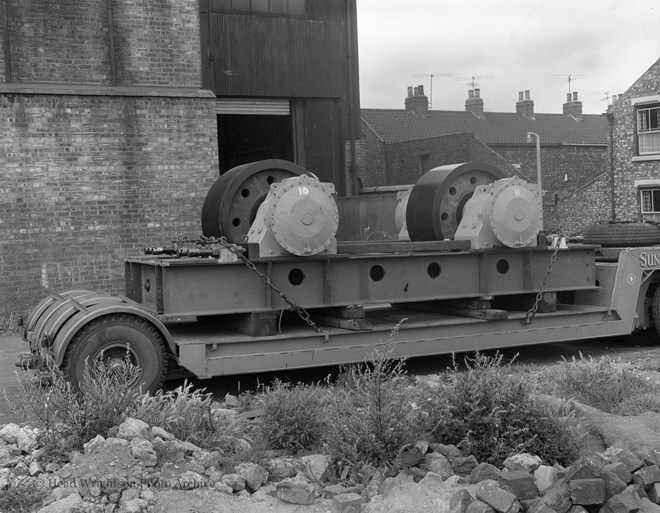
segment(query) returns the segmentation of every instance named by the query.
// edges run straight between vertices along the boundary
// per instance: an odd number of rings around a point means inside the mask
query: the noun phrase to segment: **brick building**
[[[345,172],[343,146],[355,130],[348,112],[358,112],[355,0],[232,1],[228,0],[5,0],[0,5],[0,176],[0,317],[24,311],[49,291],[75,287],[123,292],[123,257],[140,254],[143,247],[168,243],[175,236],[199,236],[200,213],[207,191],[222,172],[238,163],[263,158],[287,157],[314,168],[319,175],[350,187],[350,176]],[[312,60],[320,51],[337,70]],[[332,77],[320,92],[314,87],[325,74]],[[255,152],[252,143],[241,144],[246,138],[265,142]],[[316,49],[309,59],[303,50]]]
[[[627,90],[617,98],[608,111],[607,116],[611,124],[612,142],[612,187],[608,188],[613,192],[614,205],[613,212],[615,219],[630,219],[642,217],[660,222],[660,58]]]
[[[532,132],[540,135],[543,185],[545,191],[544,212],[546,229],[573,232],[583,225],[584,219],[566,222],[561,218],[559,205],[601,176],[606,175],[608,168],[608,125],[605,116],[582,114],[582,105],[576,93],[567,98],[562,114],[534,113],[534,104],[528,91],[520,92],[515,112],[485,112],[479,89],[471,90],[465,104],[465,111],[430,110],[422,86],[409,88],[404,109],[361,109],[364,138],[361,142],[359,172],[363,189],[376,186],[414,183],[424,172],[436,166],[473,160],[481,160],[499,167],[509,174],[515,174],[536,183],[536,142],[527,142],[527,133]],[[600,211],[593,214],[597,220],[601,215]]]

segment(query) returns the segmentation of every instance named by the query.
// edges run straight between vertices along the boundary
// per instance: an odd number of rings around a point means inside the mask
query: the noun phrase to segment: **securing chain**
[[[542,299],[547,282],[560,249],[560,245],[559,240],[551,256],[550,261],[540,287],[539,291],[536,296],[535,301],[533,305],[526,313],[526,315],[523,321],[523,324],[530,324],[533,317],[534,317],[538,310],[539,305]]]
[[[218,243],[238,257],[243,264],[260,277],[263,282],[275,292],[288,306],[294,312],[308,325],[318,333],[324,336],[326,343],[330,336],[311,319],[309,312],[303,307],[292,302],[286,296],[277,286],[273,284],[268,276],[258,270],[255,264],[248,259],[236,246],[228,242],[224,236],[218,238],[212,237],[209,238],[202,236],[201,244],[209,244]]]

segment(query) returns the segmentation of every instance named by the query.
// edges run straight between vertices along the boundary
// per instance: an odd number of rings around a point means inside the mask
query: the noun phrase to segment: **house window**
[[[640,190],[640,200],[642,217],[648,219],[656,220],[660,214],[660,188],[648,188]]]
[[[305,0],[212,0],[212,10],[225,10],[275,14],[301,15],[305,14]]]
[[[660,153],[660,126],[659,122],[660,112],[660,105],[648,106],[637,108],[637,121],[638,149],[639,155],[646,155]]]

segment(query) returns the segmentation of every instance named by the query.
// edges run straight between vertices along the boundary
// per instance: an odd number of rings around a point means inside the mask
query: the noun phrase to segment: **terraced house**
[[[579,213],[564,209],[562,204],[608,172],[608,123],[605,116],[584,114],[577,92],[569,95],[562,106],[563,114],[536,113],[530,91],[519,91],[514,112],[491,112],[484,109],[484,100],[479,89],[470,89],[464,111],[430,110],[423,86],[409,88],[404,109],[361,109],[363,137],[361,143],[360,174],[363,191],[368,192],[375,186],[412,184],[427,170],[440,165],[477,160],[493,164],[511,175],[515,174],[536,183],[536,142],[528,140],[527,133],[532,132],[540,136],[544,201],[545,229],[571,233],[578,232],[583,223],[599,219],[609,214],[607,205],[583,205]]]

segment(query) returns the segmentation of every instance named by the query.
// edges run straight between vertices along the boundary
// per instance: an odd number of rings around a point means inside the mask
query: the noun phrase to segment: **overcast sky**
[[[490,77],[477,79],[486,111],[514,112],[519,90],[530,90],[536,113],[561,113],[568,89],[567,75],[572,74],[571,91],[577,91],[586,114],[601,114],[607,107],[606,94],[622,93],[660,57],[660,0],[357,0],[361,103],[362,108],[403,108],[408,86],[423,84],[428,97],[430,92],[430,77],[412,76],[418,74],[452,74],[433,78],[432,110],[464,110],[470,80],[462,77]]]

